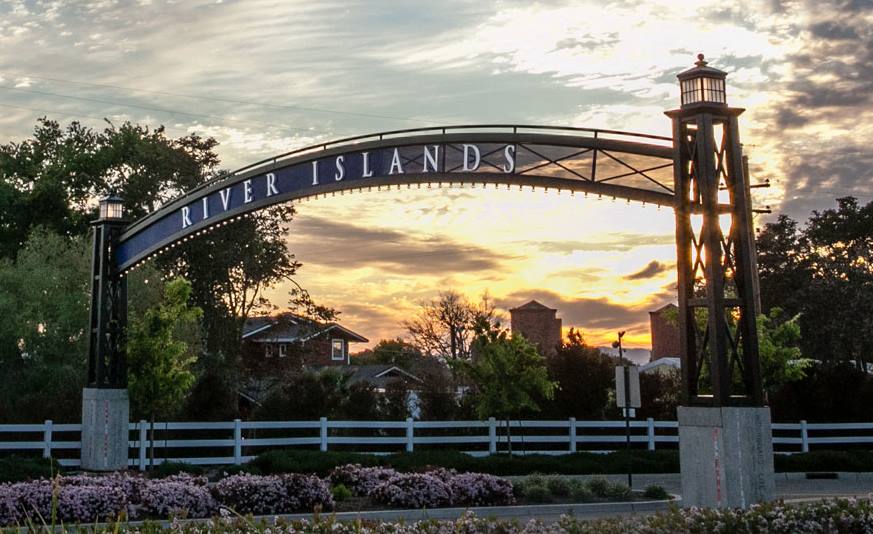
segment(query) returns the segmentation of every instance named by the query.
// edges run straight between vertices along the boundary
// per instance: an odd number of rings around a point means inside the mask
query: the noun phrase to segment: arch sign
[[[115,257],[117,269],[123,272],[179,241],[201,233],[223,222],[272,205],[321,194],[372,187],[395,186],[420,187],[435,183],[465,184],[498,184],[552,188],[566,191],[590,193],[661,205],[673,206],[673,151],[671,138],[603,130],[521,126],[462,126],[425,130],[407,130],[348,139],[303,149],[252,165],[188,193],[125,229],[116,246]]]

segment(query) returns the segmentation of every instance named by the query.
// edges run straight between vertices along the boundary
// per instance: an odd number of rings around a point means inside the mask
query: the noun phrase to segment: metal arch
[[[314,195],[375,187],[432,183],[480,183],[540,187],[607,196],[673,207],[675,201],[672,186],[657,181],[646,173],[657,169],[672,168],[674,156],[672,138],[607,130],[518,125],[468,125],[392,131],[343,139],[300,149],[255,163],[194,189],[130,225],[120,237],[116,251],[119,251],[118,270],[125,271],[154,254],[165,250],[176,242],[204,232],[224,222],[273,205]],[[182,208],[201,201],[209,203],[210,196],[266,174],[292,170],[304,165],[343,155],[427,145],[442,146],[443,165],[440,172],[415,172],[385,175],[298,188],[258,199],[228,211],[212,214],[183,228],[161,235],[155,229],[168,226],[171,217],[181,221],[179,213]],[[528,169],[517,169],[507,174],[490,162],[491,172],[461,172],[446,168],[445,158],[450,148],[465,144],[514,146],[516,162],[521,148],[535,154],[543,163]],[[562,164],[568,157],[589,152],[593,155],[589,177]],[[602,155],[601,161],[615,160],[626,172],[598,179],[597,155]],[[664,162],[649,168],[638,168],[622,159],[621,155],[645,156]],[[551,157],[538,153],[532,146],[577,150],[561,157]],[[634,176],[653,182],[655,190],[621,184],[622,180]],[[541,170],[547,167],[560,170],[565,176],[544,175]],[[419,158],[404,157],[404,166],[410,163]]]

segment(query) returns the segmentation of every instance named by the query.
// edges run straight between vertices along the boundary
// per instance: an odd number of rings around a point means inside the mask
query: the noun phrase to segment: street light
[[[629,368],[624,362],[623,354],[622,339],[626,332],[624,331],[618,331],[617,341],[613,342],[613,348],[617,348],[619,352],[619,364],[621,368],[621,378],[624,386],[623,390],[624,394],[623,404],[623,408],[625,423],[627,462],[627,471],[628,487],[632,490],[633,486],[632,477],[632,463],[630,451],[630,445],[631,441],[630,432],[630,385]]]
[[[708,66],[703,54],[698,54],[698,60],[693,67],[676,75],[680,83],[681,97],[681,106],[684,110],[690,107],[711,106],[727,107],[725,84],[726,72]]]
[[[99,220],[121,220],[123,217],[123,199],[115,194],[114,192],[111,192],[99,200]]]

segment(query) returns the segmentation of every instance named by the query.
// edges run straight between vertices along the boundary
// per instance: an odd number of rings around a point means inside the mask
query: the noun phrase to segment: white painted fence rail
[[[356,451],[379,454],[416,450],[421,447],[459,449],[468,454],[482,456],[506,449],[505,422],[492,419],[483,421],[334,421],[323,418],[315,421],[155,422],[155,462],[176,461],[202,465],[240,464],[271,448],[299,447],[311,449]],[[624,421],[579,421],[572,418],[566,420],[541,420],[511,421],[513,454],[538,454],[561,455],[580,451],[603,452],[622,449],[625,445]],[[79,466],[80,424],[56,424],[48,420],[41,424],[0,424],[0,455],[41,451],[43,457],[57,457],[62,466]],[[873,444],[873,423],[800,423],[772,424],[774,449],[781,454],[808,452],[813,445],[830,449],[836,446]],[[647,420],[631,421],[631,442],[635,448],[675,448],[678,441],[678,422]],[[131,436],[129,466],[145,469],[149,460],[149,425],[145,420],[130,424]]]

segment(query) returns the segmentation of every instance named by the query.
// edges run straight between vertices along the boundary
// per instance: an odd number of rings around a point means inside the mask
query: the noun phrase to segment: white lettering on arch
[[[403,174],[404,172],[401,163],[398,148],[394,148],[391,165],[389,171],[388,175],[399,174]]]
[[[429,172],[429,164],[433,171],[438,171],[439,145],[433,145],[433,153],[431,153],[426,144],[424,147],[423,162],[423,167],[422,172],[425,173]]]

